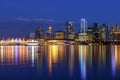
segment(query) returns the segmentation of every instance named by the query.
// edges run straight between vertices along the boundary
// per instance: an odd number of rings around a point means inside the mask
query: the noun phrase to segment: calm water
[[[49,46],[0,46],[0,80],[45,80],[90,80],[96,79],[97,80],[105,80],[112,79],[110,80],[120,79],[120,46],[112,45],[107,45],[109,46],[104,45],[100,45],[92,46],[94,45],[88,46],[80,45],[76,46],[72,45],[68,46],[62,45],[51,45]]]

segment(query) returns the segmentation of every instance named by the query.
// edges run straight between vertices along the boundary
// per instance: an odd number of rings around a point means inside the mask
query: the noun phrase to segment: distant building
[[[36,38],[39,39],[43,39],[44,37],[44,30],[43,29],[39,27],[39,28],[36,29]]]
[[[46,39],[52,39],[53,38],[52,35],[52,28],[53,27],[49,26],[45,36]]]
[[[68,21],[66,24],[66,30],[68,33],[73,32],[74,32],[74,23],[72,21]]]
[[[78,35],[79,42],[80,41],[84,41],[84,42],[88,40],[88,36],[86,32],[87,30],[87,23],[86,19],[81,18],[83,19],[81,19],[81,24],[80,31]]]
[[[57,31],[55,34],[55,39],[65,39],[65,32],[63,31]]]
[[[67,39],[74,39],[75,37],[75,36],[74,32],[70,32],[72,33],[68,34]]]
[[[68,39],[74,39],[75,36],[73,35],[75,34],[74,31],[74,23],[70,21],[69,20],[66,24],[66,25],[65,38]]]
[[[29,39],[35,39],[35,33],[30,33],[29,35]]]
[[[110,34],[111,38],[111,41],[120,41],[120,25],[115,25],[117,26],[111,27],[111,31],[110,29],[111,32]]]
[[[96,23],[93,23],[93,41],[95,42],[99,42],[100,40],[100,35],[99,30],[98,23],[94,22]]]
[[[100,41],[104,41],[105,42],[109,41],[109,34],[108,25],[107,24],[103,24],[102,27],[99,27],[99,31]]]
[[[88,36],[88,41],[91,42],[93,41],[93,32],[94,28],[88,28],[86,32],[87,32]]]
[[[52,27],[50,25],[48,28],[48,34],[52,35]]]
[[[78,33],[78,37],[79,41],[84,42],[88,41],[88,37],[87,33]]]
[[[86,19],[81,18],[83,19],[81,19],[81,24],[80,33],[86,33],[87,29],[87,23]]]

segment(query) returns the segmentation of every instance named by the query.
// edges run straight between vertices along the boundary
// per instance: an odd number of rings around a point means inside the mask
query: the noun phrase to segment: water
[[[114,45],[92,45],[88,46],[82,45],[75,45],[77,46],[71,45],[51,45],[47,46],[0,46],[0,79],[3,80],[111,80],[120,79],[120,46]]]

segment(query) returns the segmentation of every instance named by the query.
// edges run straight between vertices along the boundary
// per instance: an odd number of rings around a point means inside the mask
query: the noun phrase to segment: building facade
[[[66,24],[65,37],[65,39],[74,39],[75,38],[74,27],[74,22],[70,21],[69,20]]]
[[[55,39],[65,39],[65,32],[63,31],[57,31],[55,34]]]
[[[115,25],[117,26],[111,27],[111,31],[110,29],[111,32],[110,34],[111,38],[111,41],[120,41],[120,25]]]
[[[44,31],[40,26],[38,29],[37,27],[35,34],[37,39],[44,39]]]
[[[87,29],[87,23],[86,19],[81,18],[83,19],[81,19],[81,24],[80,33],[86,33]]]

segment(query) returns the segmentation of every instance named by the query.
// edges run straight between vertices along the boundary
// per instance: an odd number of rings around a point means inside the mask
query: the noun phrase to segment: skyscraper
[[[81,23],[80,32],[78,33],[78,37],[79,41],[84,42],[86,42],[88,40],[87,29],[87,23],[86,19],[81,18],[83,19],[81,19]]]
[[[74,32],[74,23],[70,21],[69,20],[66,24],[66,31],[69,33]]]
[[[100,31],[101,41],[105,41],[103,42],[109,41],[109,35],[108,24],[103,24]]]
[[[70,21],[69,20],[66,24],[66,29],[65,33],[66,37],[64,38],[69,39],[74,39],[74,22]]]
[[[93,25],[93,29],[94,27],[93,32],[93,41],[96,42],[100,41],[100,34],[99,36],[100,32],[99,34],[99,28],[98,23],[94,22]]]
[[[40,27],[36,29],[36,38],[39,39],[40,37],[40,39],[44,38],[44,30]]]
[[[51,39],[52,37],[52,26],[49,26],[47,31],[46,34],[46,39]]]
[[[86,33],[87,29],[87,23],[86,19],[82,18],[81,21],[81,26],[80,33]]]

